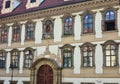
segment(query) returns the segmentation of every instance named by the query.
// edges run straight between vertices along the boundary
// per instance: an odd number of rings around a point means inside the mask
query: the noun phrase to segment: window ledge
[[[74,37],[74,35],[63,35],[62,38]]]
[[[89,68],[93,69],[91,68],[95,69],[95,66],[91,67],[81,67],[81,69],[88,69],[86,68],[90,69]]]
[[[82,33],[81,36],[91,35],[95,35],[95,33]]]
[[[62,69],[74,69],[74,67],[62,67]]]
[[[103,31],[103,35],[105,33],[111,33],[118,32],[118,30],[112,30],[110,31]]]
[[[120,66],[113,66],[109,67],[105,66],[102,68],[106,69],[117,68],[119,68]]]

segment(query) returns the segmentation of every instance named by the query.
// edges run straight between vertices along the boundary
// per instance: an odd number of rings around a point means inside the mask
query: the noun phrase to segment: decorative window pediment
[[[30,68],[32,63],[33,63],[34,53],[34,49],[30,48],[26,48],[24,51],[24,68]]]
[[[75,35],[74,34],[74,16],[73,16],[69,14],[65,14],[65,15],[66,16],[62,17],[63,27],[63,36]]]
[[[94,28],[95,20],[95,13],[97,12],[88,11],[90,10],[85,10],[85,11],[82,15],[81,13],[82,19],[82,32],[83,34],[92,33],[94,32]]]
[[[116,28],[117,24],[116,26],[117,22],[117,17],[116,19],[117,15],[117,12],[118,8],[114,8],[110,6],[107,7],[103,10],[101,11],[102,15],[102,20],[103,18],[102,23],[102,30],[105,31],[110,31],[117,30],[117,26]]]
[[[26,8],[28,9],[31,8],[37,7],[45,0],[27,0]]]
[[[81,60],[82,58],[82,64],[81,62],[82,67],[94,67],[95,65],[94,61],[95,63],[95,46],[97,45],[94,45],[88,42],[84,43],[81,47],[80,45],[82,57]]]
[[[25,33],[26,31],[25,35],[25,39],[26,41],[30,41],[35,39],[35,27],[36,23],[32,21],[28,21],[26,24],[26,26]]]
[[[54,26],[54,19],[45,19],[43,22],[43,39],[49,39],[53,38],[53,34]]]
[[[62,66],[65,68],[72,68],[73,66],[73,60],[74,56],[73,58],[74,52],[74,46],[67,44],[62,47],[61,48],[62,53],[61,51],[62,57]]]
[[[104,67],[114,67],[118,66],[118,43],[116,43],[116,42],[112,40],[110,40],[106,41],[103,45],[102,43],[103,49],[103,53],[104,59],[103,57],[104,61],[103,59],[104,63]]]
[[[19,68],[19,64],[20,52],[18,49],[13,49],[11,52],[11,61],[10,65],[11,63],[10,67],[13,68]]]

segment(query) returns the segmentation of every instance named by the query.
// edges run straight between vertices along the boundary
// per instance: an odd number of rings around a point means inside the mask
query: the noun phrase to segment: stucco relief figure
[[[52,22],[49,20],[45,22],[47,23],[44,24],[43,34],[43,37],[44,39],[48,39],[52,38]]]

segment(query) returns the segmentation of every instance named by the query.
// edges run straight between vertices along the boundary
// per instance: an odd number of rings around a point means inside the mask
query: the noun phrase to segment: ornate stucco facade
[[[14,0],[1,0],[0,9],[1,10],[0,17],[0,51],[5,51],[5,66],[0,68],[0,84],[11,84],[11,80],[12,80],[13,84],[42,84],[41,80],[49,81],[51,82],[44,82],[43,84],[116,84],[120,84],[120,4],[119,0],[64,0],[36,0],[36,2],[33,2],[34,0],[29,1],[29,0]],[[84,16],[87,14],[92,15],[92,30],[88,30],[88,31],[84,29]],[[86,55],[92,57],[90,61],[90,66],[88,62],[87,63],[88,65],[85,64],[84,55],[85,57],[83,47],[88,46],[92,47],[92,55]],[[70,26],[72,29],[68,36],[65,31],[65,20],[64,20],[67,16],[71,17],[73,22],[72,26]],[[25,58],[27,49],[32,52],[33,58],[29,68],[25,63]],[[105,22],[105,13],[110,10],[114,16],[114,23],[112,18],[112,23]],[[40,78],[41,76],[42,66],[44,68],[43,72],[48,66],[50,73],[50,77],[53,79],[44,78]],[[70,49],[71,57],[71,61],[68,60],[67,66],[65,65],[64,54],[64,49]],[[13,25],[19,25],[20,29],[20,36],[16,35],[15,41],[14,38],[13,29],[16,27]],[[16,7],[15,9],[14,6],[5,6],[5,1],[9,1],[19,3],[17,2],[21,2]],[[28,24],[33,24],[30,28],[34,27],[29,35],[27,34],[27,30]],[[7,34],[8,38],[4,41],[1,37],[6,38],[6,33],[2,34],[2,29],[7,28]],[[11,63],[16,63],[16,64],[13,70],[13,77],[11,79],[12,71],[11,67]],[[114,46],[115,48],[106,49],[109,44]],[[16,58],[12,57],[14,52],[18,52],[19,53],[14,55],[19,57]],[[45,29],[48,27],[52,28],[50,32]],[[109,50],[110,54],[107,53],[107,50]],[[113,53],[112,55],[112,50],[116,50]],[[1,58],[4,54],[0,54]],[[2,66],[2,62],[0,62],[0,66]],[[53,4],[50,2],[54,1]],[[8,7],[10,8],[5,8],[3,7]],[[114,27],[115,28],[111,28],[111,26]],[[110,55],[110,59],[108,61],[109,57]],[[18,41],[16,38],[19,38]],[[56,5],[54,5],[56,1]],[[24,4],[24,8],[22,4]],[[90,51],[85,51],[88,52]],[[46,75],[48,74],[43,74]],[[107,58],[108,55],[108,59]]]

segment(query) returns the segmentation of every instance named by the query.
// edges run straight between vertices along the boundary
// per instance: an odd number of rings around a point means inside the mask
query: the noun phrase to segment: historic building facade
[[[0,84],[120,84],[120,4],[119,0],[0,0]]]

